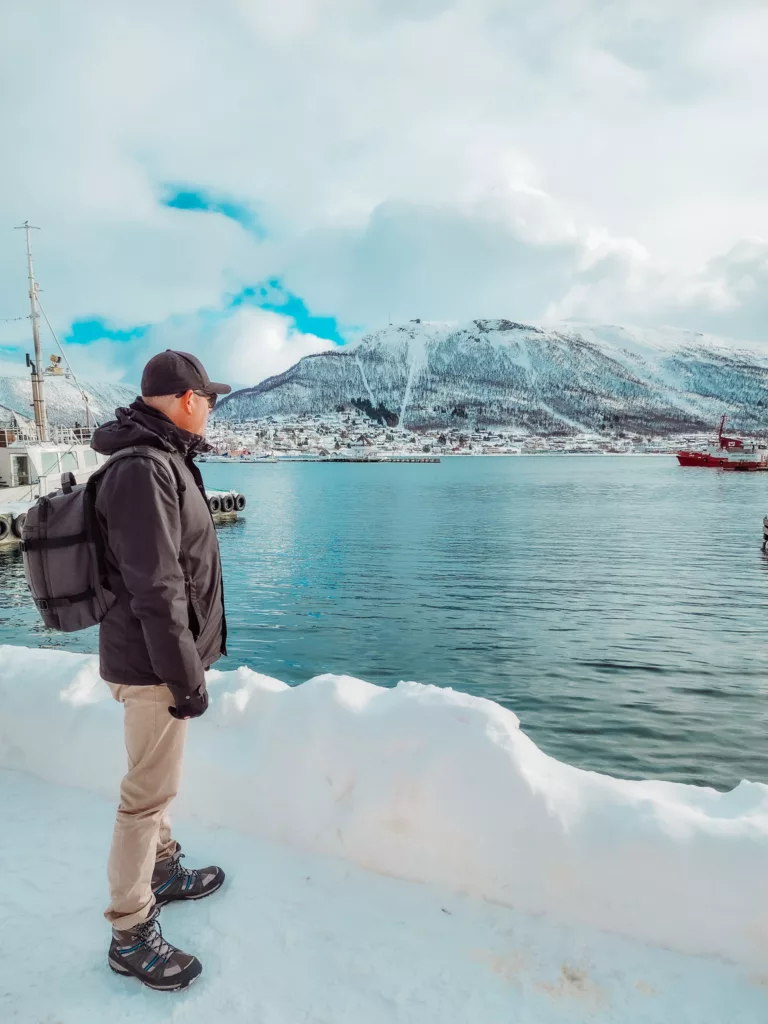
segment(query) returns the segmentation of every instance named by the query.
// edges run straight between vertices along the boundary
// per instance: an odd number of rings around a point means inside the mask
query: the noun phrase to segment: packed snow
[[[407,681],[387,690],[346,676],[320,676],[296,688],[244,669],[209,673],[211,709],[191,725],[183,789],[177,807],[178,834],[193,862],[215,858],[230,872],[228,888],[197,907],[173,907],[162,913],[168,937],[201,956],[206,971],[198,984],[174,1002],[174,1020],[371,1022],[622,1021],[764,1022],[768,1007],[768,785],[744,782],[730,793],[660,782],[627,782],[570,767],[547,756],[520,730],[516,716],[487,699]],[[53,1020],[68,1024],[168,1019],[167,997],[125,986],[103,964],[108,936],[100,912],[106,899],[104,870],[118,785],[124,769],[120,708],[110,697],[93,656],[0,646],[0,852],[11,873],[0,899],[7,948],[0,962],[0,1020]],[[33,986],[44,963],[47,984]]]

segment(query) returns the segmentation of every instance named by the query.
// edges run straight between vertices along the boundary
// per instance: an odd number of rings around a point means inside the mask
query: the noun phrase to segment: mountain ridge
[[[372,331],[348,346],[309,355],[284,372],[224,398],[217,411],[218,419],[233,421],[303,415],[320,416],[352,405],[385,423],[418,430],[464,423],[478,427],[512,428],[541,434],[596,430],[662,434],[684,430],[708,430],[724,411],[736,429],[759,431],[768,429],[768,346],[744,345],[738,341],[672,328],[646,328],[573,322],[527,324],[503,318],[460,323],[413,321]]]

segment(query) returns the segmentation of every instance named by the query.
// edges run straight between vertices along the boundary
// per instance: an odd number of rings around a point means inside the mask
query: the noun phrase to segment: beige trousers
[[[176,853],[177,845],[172,837],[168,809],[179,787],[187,722],[174,719],[167,710],[174,702],[170,689],[161,685],[120,685],[108,683],[113,697],[124,705],[124,730],[129,770],[121,782],[120,797],[108,867],[108,876],[111,901],[104,917],[118,930],[127,930],[147,919],[156,902],[150,885],[156,862]]]

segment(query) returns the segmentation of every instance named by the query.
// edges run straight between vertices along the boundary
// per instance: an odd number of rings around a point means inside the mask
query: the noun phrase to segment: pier
[[[337,457],[331,456],[325,458],[302,460],[299,461],[308,461],[328,463],[426,463],[439,464],[441,461],[439,457],[426,456],[388,456],[384,457],[346,456],[341,456]]]

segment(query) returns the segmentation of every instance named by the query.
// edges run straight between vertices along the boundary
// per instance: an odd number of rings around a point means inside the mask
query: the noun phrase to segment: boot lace
[[[193,880],[198,876],[199,872],[197,869],[187,869],[180,863],[181,859],[185,857],[185,854],[179,853],[174,859],[175,863],[171,869],[169,877],[178,877],[184,880],[191,877]]]
[[[150,917],[137,928],[137,936],[147,947],[158,955],[162,960],[167,961],[176,952],[175,948],[163,938],[161,927],[158,920],[160,909],[156,908]]]

